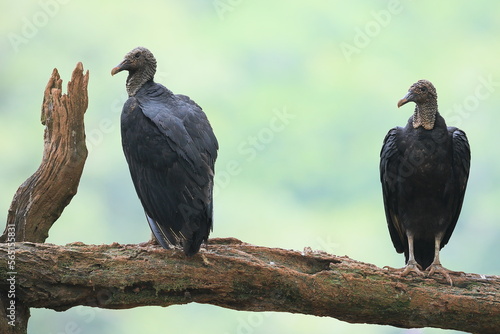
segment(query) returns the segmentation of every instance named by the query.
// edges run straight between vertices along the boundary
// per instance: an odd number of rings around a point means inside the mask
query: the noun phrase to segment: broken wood
[[[73,72],[71,80],[67,86],[68,94],[62,94],[62,81],[56,68],[54,69],[45,89],[42,107],[41,122],[45,126],[44,137],[44,150],[41,164],[35,173],[24,182],[18,189],[9,208],[6,227],[0,238],[0,242],[6,243],[8,249],[8,257],[13,256],[14,260],[6,259],[1,269],[5,274],[4,284],[0,286],[1,299],[0,304],[0,333],[26,333],[30,314],[29,305],[16,294],[15,288],[19,283],[17,279],[17,269],[15,265],[15,242],[25,241],[38,242],[44,242],[48,236],[49,230],[76,193],[87,155],[87,149],[85,144],[84,115],[88,105],[88,99],[87,88],[89,76],[88,71],[83,74],[83,65],[79,62]],[[12,282],[5,283],[7,278],[12,278]]]
[[[44,139],[44,150],[41,164],[35,173],[22,184],[17,191],[8,212],[7,225],[3,234],[0,238],[0,242],[4,242],[10,239],[8,233],[18,241],[44,242],[48,236],[49,230],[76,193],[87,155],[87,149],[85,144],[84,121],[84,114],[87,108],[88,102],[87,88],[89,76],[88,71],[83,75],[83,63],[78,63],[68,84],[68,93],[62,95],[62,81],[56,68],[54,70],[45,89],[42,108],[41,121],[45,126]]]

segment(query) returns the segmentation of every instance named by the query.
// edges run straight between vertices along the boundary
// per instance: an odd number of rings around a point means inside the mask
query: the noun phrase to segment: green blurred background
[[[94,244],[113,243],[139,243],[151,236],[130,179],[120,143],[119,114],[126,98],[124,73],[111,78],[110,71],[128,51],[139,45],[148,47],[158,59],[157,80],[175,92],[188,95],[205,109],[221,146],[216,168],[215,222],[213,237],[234,237],[258,245],[300,250],[307,246],[382,266],[402,266],[405,258],[394,251],[386,226],[378,173],[379,153],[383,138],[391,126],[404,125],[414,109],[412,104],[398,110],[395,105],[412,83],[425,77],[437,86],[440,110],[450,125],[460,126],[468,135],[473,154],[469,185],[461,216],[451,241],[442,251],[442,264],[451,269],[484,274],[499,274],[500,157],[498,153],[500,110],[500,1],[255,1],[235,0],[133,1],[109,2],[101,1],[42,0],[38,1],[1,1],[0,51],[0,211],[5,216],[16,188],[39,167],[43,145],[43,127],[39,121],[43,91],[54,66],[59,69],[65,87],[78,60],[90,71],[89,104],[85,119],[89,154],[78,193],[51,230],[47,242],[62,244],[77,241]],[[407,330],[375,325],[354,325],[328,318],[288,314],[239,312],[207,305],[193,304],[169,307],[146,307],[115,311],[81,307],[62,312],[33,308],[29,333],[265,333],[436,333],[445,331],[434,329]]]

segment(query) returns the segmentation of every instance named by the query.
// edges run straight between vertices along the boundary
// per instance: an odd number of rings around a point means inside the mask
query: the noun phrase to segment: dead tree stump
[[[76,193],[87,155],[87,149],[85,144],[84,115],[88,105],[88,99],[87,88],[89,76],[88,71],[83,74],[83,65],[79,62],[73,72],[71,80],[68,84],[68,94],[62,94],[62,81],[56,68],[54,69],[45,89],[41,117],[41,123],[45,125],[44,140],[44,150],[41,164],[35,173],[22,184],[15,194],[8,213],[7,224],[0,241],[7,243],[8,250],[5,264],[2,268],[5,277],[0,286],[1,290],[0,311],[0,333],[27,333],[27,327],[30,314],[29,305],[19,298],[16,263],[16,242],[26,241],[42,243],[47,239],[49,230]]]
[[[16,241],[44,242],[48,236],[49,230],[76,193],[87,155],[87,149],[85,143],[84,116],[88,103],[87,87],[89,76],[88,71],[83,75],[83,65],[79,62],[73,72],[71,80],[68,84],[68,94],[62,94],[62,81],[56,68],[54,70],[45,89],[42,108],[41,123],[45,125],[43,158],[38,170],[21,185],[14,196],[8,215],[6,229],[0,238],[0,242],[5,242],[14,237]]]

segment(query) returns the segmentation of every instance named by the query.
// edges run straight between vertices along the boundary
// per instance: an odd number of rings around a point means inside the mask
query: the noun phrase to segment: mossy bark
[[[288,312],[333,317],[347,322],[381,324],[407,328],[418,327],[433,327],[453,329],[476,333],[496,333],[500,327],[500,276],[483,277],[473,274],[454,276],[454,287],[438,275],[434,278],[410,277],[401,278],[398,274],[344,257],[340,257],[320,252],[302,252],[253,246],[234,239],[211,239],[209,249],[191,258],[186,258],[180,250],[165,250],[156,246],[122,245],[86,245],[77,243],[61,246],[47,244],[19,243],[16,252],[19,283],[19,296],[29,307],[43,307],[61,311],[77,305],[84,305],[113,309],[119,309],[150,305],[167,306],[194,302],[210,304],[238,310]],[[6,258],[7,247],[0,244],[0,258]],[[4,280],[6,273],[1,271],[0,280]]]

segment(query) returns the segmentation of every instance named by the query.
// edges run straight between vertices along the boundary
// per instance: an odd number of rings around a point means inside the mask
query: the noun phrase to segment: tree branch
[[[85,144],[84,121],[84,114],[88,105],[87,87],[89,76],[88,71],[83,75],[83,65],[79,62],[73,72],[71,80],[68,84],[68,94],[62,94],[62,83],[58,71],[54,69],[45,89],[42,107],[41,123],[45,125],[44,138],[44,150],[41,164],[35,173],[24,182],[18,189],[14,197],[8,212],[7,223],[3,234],[0,238],[0,242],[7,242],[8,256],[1,270],[5,270],[5,278],[0,285],[1,298],[0,303],[0,333],[26,333],[30,314],[29,305],[20,300],[16,294],[17,277],[16,277],[14,241],[21,241],[44,242],[48,236],[49,230],[76,193],[87,155],[87,149]],[[12,280],[6,282],[7,277]]]
[[[301,252],[253,246],[234,239],[211,239],[209,249],[191,258],[186,258],[180,251],[134,245],[87,245],[77,243],[61,246],[47,244],[19,243],[16,248],[16,263],[18,270],[19,296],[29,307],[43,307],[61,311],[77,305],[83,305],[114,309],[120,309],[151,305],[166,306],[193,302],[206,303],[237,310],[290,312],[332,317],[348,322],[382,324],[406,328],[417,327],[438,327],[480,333],[495,333],[500,327],[500,277],[469,274],[454,278],[454,287],[450,286],[444,278],[440,279],[415,277],[404,278],[375,266],[320,252]],[[6,259],[7,247],[0,244],[0,258]],[[5,282],[6,272],[1,271],[0,280]]]
[[[11,226],[11,235],[18,241],[44,242],[48,235],[49,230],[76,193],[87,155],[87,149],[85,145],[84,116],[88,103],[87,88],[89,76],[87,71],[84,76],[82,63],[78,63],[68,84],[68,94],[62,95],[62,82],[58,72],[55,68],[45,89],[42,108],[41,123],[45,125],[43,158],[38,170],[19,187],[14,197],[8,214],[7,225],[3,234],[0,238],[0,242],[5,242],[8,238],[8,227]]]

